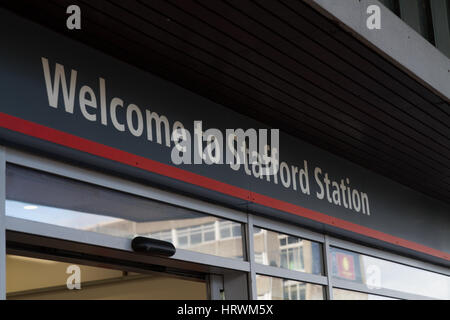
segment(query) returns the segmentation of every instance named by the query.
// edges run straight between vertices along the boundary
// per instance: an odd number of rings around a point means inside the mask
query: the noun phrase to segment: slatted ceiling
[[[267,2],[171,1],[54,1],[40,2],[21,0],[6,4],[17,11],[104,51],[179,84],[222,104],[288,132],[334,153],[438,198],[450,201],[450,181],[442,179],[443,174],[449,176],[450,147],[447,122],[450,112],[442,99],[300,1]],[[78,4],[82,7],[83,33],[65,31],[65,8],[70,4]],[[35,18],[36,9],[43,12],[44,19]],[[377,84],[375,89],[368,85]],[[370,76],[364,73],[370,69]]]
[[[406,74],[401,72],[393,65],[386,65],[385,61],[382,57],[360,42],[352,41],[350,34],[343,32],[333,32],[332,22],[324,23],[319,13],[300,2],[302,1],[288,0],[281,0],[279,1],[303,19],[288,20],[283,10],[279,10],[281,16],[291,23],[301,24],[305,20],[312,24],[316,28],[325,30],[321,34],[328,39],[333,38],[338,42],[337,46],[344,46],[350,49],[371,65],[363,64],[363,66],[371,75],[378,76],[380,71],[392,76],[387,84],[393,84],[396,86],[391,88],[400,92],[405,96],[412,95],[410,101],[414,101],[414,99],[428,99],[428,102],[434,103],[438,103],[443,100],[435,95]],[[264,7],[269,3],[261,2]],[[301,25],[306,28],[304,23]],[[343,55],[344,59],[348,56]]]
[[[347,88],[351,88],[353,92],[357,92],[358,88],[356,87],[356,83],[352,82],[349,82],[348,79],[343,78],[338,76],[340,78],[336,78],[332,79],[337,83],[343,83],[345,84]],[[378,105],[383,105],[383,101],[377,97],[372,96],[371,99]],[[399,115],[402,114],[398,111],[394,109],[395,110],[388,110],[392,113]],[[331,56],[325,56],[323,60],[324,61],[330,61],[333,59],[329,57]],[[316,45],[311,52],[315,52],[313,53],[316,54],[320,51],[318,50]],[[244,17],[243,16],[239,16],[235,18],[237,19],[236,20],[244,21]],[[265,30],[266,29],[261,29],[259,30],[255,30],[255,32],[259,32],[261,35]],[[251,12],[257,12],[257,11],[256,9],[255,11],[253,7],[248,10]],[[420,122],[416,122],[416,126],[420,126],[421,124]],[[272,26],[273,25],[269,22],[268,22],[264,25],[268,25]],[[231,16],[231,15],[227,10],[226,14],[227,16]],[[306,60],[308,57],[303,56],[302,60]],[[440,139],[438,138],[440,137],[435,135],[434,139]],[[221,8],[222,13],[225,9],[226,8]],[[364,106],[367,112],[367,104]],[[369,87],[373,85],[373,83],[372,83],[367,86]],[[291,51],[295,51],[291,46]],[[359,94],[363,95],[365,93],[363,92]],[[434,132],[432,130],[431,134],[432,136]],[[335,61],[334,59],[333,64],[335,64],[336,60]],[[341,67],[345,69],[346,66]],[[429,128],[422,128],[425,129],[431,129]],[[273,39],[274,42],[277,39]],[[303,45],[306,42],[302,42]],[[385,103],[384,103],[385,106],[387,104]],[[249,2],[245,2],[246,4]],[[309,61],[311,62],[311,58]],[[326,69],[325,71],[322,72],[326,72]],[[266,33],[264,33],[266,35],[267,31]],[[347,82],[342,82],[345,81]]]
[[[142,10],[142,8],[136,8],[139,9],[138,11],[147,16],[148,11],[144,10],[146,9]],[[350,123],[352,122],[347,119],[341,119],[346,123]],[[357,133],[352,133],[355,135],[357,135]],[[325,108],[326,108],[326,106],[322,107]],[[150,16],[149,19],[151,19]],[[198,42],[198,39],[197,40]],[[420,154],[419,155],[420,157]]]
[[[347,123],[349,123],[352,122],[347,119],[341,119]],[[147,10],[141,11],[143,10],[139,10],[139,12],[144,12]],[[144,14],[147,15],[147,12]],[[143,8],[139,8],[137,9],[141,9]]]
[[[299,18],[289,10],[284,10],[275,2],[257,2],[262,7],[264,7],[272,13],[298,30],[306,33],[313,32],[313,39],[322,41],[326,41],[329,48],[342,58],[352,63],[356,66],[362,65],[364,70],[359,69],[365,72],[374,79],[385,77],[388,73],[384,70],[380,69],[375,64],[368,64],[365,56],[355,52],[346,47],[340,42],[324,31],[317,32],[312,28],[318,29],[321,27],[316,24],[313,26],[304,20]],[[432,103],[421,96],[404,84],[393,78],[389,77],[383,85],[390,89],[391,92],[400,93],[405,97],[407,97],[409,102],[421,108],[419,109],[413,109],[411,114],[415,113],[420,118],[427,114],[445,126],[445,130],[448,130],[448,124],[450,119],[449,114],[444,112],[438,108],[433,107]],[[296,12],[304,13],[306,11],[310,14],[312,10],[297,10],[301,3],[297,1],[286,1],[286,7],[290,8],[297,7]],[[370,49],[364,47],[363,54],[368,52]],[[349,38],[348,34],[340,32],[338,35],[343,35]],[[359,50],[362,46],[358,41],[357,43]],[[408,79],[403,75],[402,80]],[[392,104],[397,104],[392,99]],[[371,52],[369,56],[375,56]],[[412,82],[410,77],[408,82]],[[308,21],[311,22],[311,16]],[[306,18],[304,14],[301,16]]]
[[[384,59],[374,51],[360,42],[358,41],[351,41],[351,35],[345,32],[339,32],[335,33],[332,33],[331,36],[342,43],[347,47],[358,53],[369,62],[377,66],[383,66],[379,68],[397,81],[396,84],[401,84],[391,88],[400,93],[405,97],[411,97],[410,101],[414,102],[416,100],[421,101],[424,99],[432,104],[436,104],[443,103],[443,100],[404,72],[399,71],[397,67],[392,64],[386,64]],[[310,8],[303,6],[298,1],[282,0],[283,3],[303,17],[312,23],[319,28],[323,25],[318,20],[319,14]],[[443,115],[447,117],[450,115],[449,110],[441,110],[439,108],[426,109],[439,117]],[[408,89],[406,91],[404,87]]]

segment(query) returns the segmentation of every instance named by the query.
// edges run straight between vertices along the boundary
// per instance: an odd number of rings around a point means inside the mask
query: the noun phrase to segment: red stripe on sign
[[[234,186],[169,165],[165,164],[111,147],[86,139],[6,114],[0,112],[0,126],[7,129],[87,153],[148,171],[211,190],[230,196],[289,213],[305,218],[376,239],[444,259],[450,261],[450,254],[410,241],[359,225],[299,206]]]

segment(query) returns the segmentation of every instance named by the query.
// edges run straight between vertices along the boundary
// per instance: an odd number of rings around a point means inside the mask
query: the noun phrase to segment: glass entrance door
[[[139,273],[116,268],[107,265],[95,266],[9,254],[6,260],[7,290],[7,299],[53,300],[94,299],[118,299],[122,300],[135,299],[139,300],[156,299],[186,300],[195,299],[199,300],[207,299],[207,284],[205,279],[182,277],[169,274],[152,272]]]

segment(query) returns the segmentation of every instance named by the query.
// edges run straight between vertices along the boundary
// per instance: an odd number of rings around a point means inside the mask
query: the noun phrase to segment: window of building
[[[6,216],[21,219],[63,227],[109,235],[118,237],[133,238],[137,235],[151,237],[172,242],[177,248],[224,257],[240,259],[244,256],[243,249],[242,224],[237,222],[226,220],[194,211],[145,198],[114,190],[14,165],[8,165],[6,179]]]
[[[242,237],[242,226],[239,224],[229,221],[220,221],[219,224],[220,233],[220,237],[221,239],[234,238],[238,238]]]
[[[323,286],[307,283],[286,279],[257,275],[256,278],[257,296],[259,300],[324,300],[324,291]]]
[[[388,289],[431,298],[440,299],[450,299],[450,277],[445,275],[424,270],[405,265],[342,249],[331,247],[332,276],[337,279],[348,282],[361,284],[375,292],[378,289]]]
[[[335,288],[333,288],[333,300],[399,300],[392,298],[383,296],[360,292],[354,291]]]
[[[303,239],[289,235],[279,233],[265,229],[257,228],[254,232],[254,242],[255,260],[263,264],[281,268],[320,275],[323,274],[322,261],[322,251],[321,244],[316,242]],[[261,254],[266,257],[265,261],[255,257]]]

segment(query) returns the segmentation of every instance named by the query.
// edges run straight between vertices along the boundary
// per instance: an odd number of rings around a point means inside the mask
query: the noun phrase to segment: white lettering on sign
[[[121,98],[113,97],[108,104],[106,93],[106,80],[99,77],[98,96],[93,88],[83,84],[79,90],[79,112],[87,121],[100,123],[105,126],[110,122],[117,131],[131,134],[135,138],[145,139],[163,146],[173,147],[170,154],[172,163],[176,165],[204,164],[209,165],[227,164],[234,171],[242,170],[246,175],[284,187],[308,196],[314,194],[316,198],[368,216],[371,214],[368,194],[352,186],[348,177],[335,177],[318,167],[314,168],[311,176],[308,161],[304,160],[302,165],[298,166],[279,161],[279,129],[270,129],[270,145],[267,129],[226,129],[225,133],[213,128],[204,130],[202,121],[194,121],[192,134],[181,121],[170,122],[166,116],[147,109],[143,109],[134,103],[126,103]],[[77,70],[71,69],[67,76],[63,65],[56,63],[52,77],[48,60],[42,56],[42,63],[49,106],[58,110],[59,97],[62,90],[63,111],[74,115],[77,86]],[[314,185],[317,191],[312,193],[310,188]]]
[[[321,199],[325,199],[330,203],[350,209],[365,214],[370,215],[369,199],[367,194],[351,188],[349,178],[339,180],[339,182],[330,180],[328,173],[323,174],[322,169],[316,166],[314,173],[315,180],[320,190],[320,191],[316,193],[317,198]]]

